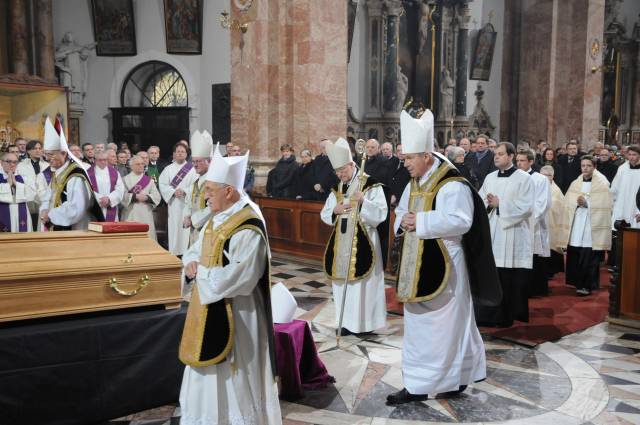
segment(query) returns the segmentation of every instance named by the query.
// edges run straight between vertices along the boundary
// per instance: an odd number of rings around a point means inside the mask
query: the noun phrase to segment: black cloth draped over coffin
[[[27,425],[65,425],[97,423],[177,402],[184,368],[178,357],[178,348],[187,309],[166,310],[161,306],[20,321],[0,324],[0,423]]]

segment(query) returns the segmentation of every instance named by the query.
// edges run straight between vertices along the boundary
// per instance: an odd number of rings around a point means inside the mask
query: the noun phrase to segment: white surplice
[[[31,183],[28,183],[25,179],[25,183],[15,182],[15,195],[13,192],[9,183],[4,183],[0,184],[0,203],[4,203],[9,205],[9,209],[11,224],[11,232],[20,232],[19,208],[19,204],[32,202],[35,198],[35,189]],[[27,228],[27,232],[33,231],[32,223],[28,208],[26,212]],[[6,180],[9,180],[7,175],[0,167],[0,171]]]
[[[159,180],[159,189],[162,196],[168,206],[168,237],[169,251],[175,255],[182,255],[188,248],[190,229],[183,227],[185,199],[174,196],[176,189],[182,189],[186,194],[190,190],[191,186],[197,175],[193,168],[186,174],[180,183],[174,189],[170,183],[186,163],[179,164],[174,162],[164,168],[160,175]]]
[[[529,218],[534,212],[534,187],[532,179],[526,172],[516,169],[510,177],[498,177],[499,169],[487,175],[479,193],[486,205],[488,205],[487,196],[490,192],[499,198],[499,207],[489,212],[489,218],[493,252],[497,268],[519,268],[532,269],[533,256],[532,235]]]
[[[205,204],[204,208],[199,208],[200,202],[200,196],[204,196],[204,193],[200,191],[205,183],[206,172],[194,180],[190,188],[186,193],[184,213],[184,217],[188,217],[191,219],[190,238],[189,245],[192,245],[197,240],[199,233],[202,228],[208,221],[212,214],[210,208]],[[193,196],[194,190],[196,193],[195,201]]]
[[[35,180],[36,184],[35,188],[36,190],[36,195],[34,201],[38,206],[39,211],[41,206],[44,203],[48,204],[48,200],[50,195],[50,183],[48,183],[43,172],[47,167],[41,170],[41,172],[37,175]],[[38,213],[37,231],[43,231],[44,229],[40,216]],[[53,169],[52,172],[56,172]]]
[[[549,215],[549,235],[550,249],[562,254],[563,245],[562,238],[562,224],[564,212],[564,196],[558,185],[553,181],[550,186],[552,195],[552,203]]]
[[[619,167],[616,175],[613,180],[610,190],[613,196],[612,224],[617,220],[625,220],[634,227],[640,227],[635,221],[635,216],[638,212],[636,204],[636,195],[640,187],[640,169],[631,169],[628,160]]]
[[[387,206],[383,190],[379,185],[370,189],[364,193],[364,199],[360,211],[360,218],[372,244],[375,255],[374,266],[369,275],[364,279],[348,283],[344,311],[342,327],[354,333],[369,332],[386,326],[386,303],[384,285],[384,276],[380,240],[376,227],[386,219],[387,211]],[[335,226],[332,215],[337,202],[336,195],[332,192],[327,199],[321,212],[321,220],[329,225]],[[334,281],[332,287],[335,305],[336,321],[338,327],[344,289],[344,280]],[[356,170],[348,187],[354,191],[358,183]],[[342,202],[346,204],[350,203],[347,195]]]
[[[444,290],[432,300],[421,302],[408,302],[404,304],[404,328],[402,368],[404,386],[411,394],[427,394],[434,396],[439,393],[458,390],[462,386],[486,378],[486,363],[484,345],[476,325],[467,269],[461,237],[472,227],[474,206],[471,190],[461,182],[448,182],[437,193],[435,210],[416,214],[416,234],[421,239],[432,239],[441,238],[451,259],[452,268]],[[410,183],[405,189],[395,212],[394,228],[397,234],[403,216],[409,211]],[[420,180],[423,185],[440,163],[440,159],[434,158],[436,162]]]
[[[253,230],[245,229],[233,235],[229,241],[228,266],[209,268],[199,265],[196,278],[200,299],[203,304],[213,303],[225,298],[231,298],[235,325],[233,348],[225,361],[216,365],[201,367],[186,366],[180,394],[181,425],[207,425],[222,424],[231,425],[242,424],[261,425],[282,424],[277,385],[272,372],[268,346],[268,333],[274,331],[268,327],[262,292],[256,285],[262,275],[268,259],[267,245],[261,236]],[[242,198],[228,209],[217,214],[212,219],[214,229],[247,204]],[[193,261],[199,261],[204,230],[202,230],[196,243],[192,245],[184,255],[182,261],[186,265]]]
[[[591,181],[583,181],[581,189],[586,202],[583,207],[575,206],[576,207],[569,240],[569,245],[576,247],[592,247],[591,217],[590,214],[590,200],[588,195],[591,191]]]
[[[124,197],[125,189],[122,179],[119,173],[117,173],[117,179],[115,187],[113,191],[111,191],[111,184],[109,170],[109,166],[102,168],[95,166],[94,169],[98,190],[94,192],[96,200],[98,200],[103,197],[109,197],[109,206],[116,209],[115,222],[119,221],[118,207]],[[105,219],[107,218],[107,208],[102,206],[101,210]]]
[[[534,188],[534,211],[531,217],[531,221],[533,225],[533,254],[543,257],[550,257],[549,228],[549,215],[552,203],[552,195],[548,178],[537,172],[530,173]]]
[[[136,175],[133,171],[122,179],[126,189],[121,204],[123,208],[121,217],[123,221],[134,221],[143,223],[149,225],[149,229],[148,234],[151,239],[157,240],[156,231],[154,223],[153,209],[159,205],[161,201],[161,196],[152,179],[150,179],[148,185],[140,191],[140,194],[147,195],[148,199],[145,203],[137,201],[134,194],[128,191],[138,183],[143,175]]]
[[[40,212],[47,210],[50,222],[59,226],[71,226],[71,230],[87,230],[91,216],[88,210],[93,201],[89,186],[83,178],[74,176],[68,179],[66,188],[67,198],[58,208],[49,208],[53,200],[51,199],[54,193],[49,187],[49,193],[45,200],[40,207]],[[64,165],[55,171],[55,175],[58,179],[71,163],[68,160]]]
[[[19,163],[17,167],[16,172],[18,175],[22,176],[26,183],[35,188],[37,187],[37,176],[45,169],[49,166],[48,162],[43,160],[39,160],[40,173],[36,174],[32,164],[30,158],[26,158]],[[37,196],[32,202],[28,202],[28,206],[30,213],[38,214],[39,208],[39,200]]]

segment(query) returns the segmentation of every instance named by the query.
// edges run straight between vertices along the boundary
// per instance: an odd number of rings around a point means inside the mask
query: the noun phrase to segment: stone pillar
[[[398,44],[399,38],[399,15],[402,10],[402,5],[400,0],[385,0],[385,5],[387,14],[386,23],[386,39],[384,55],[384,69],[383,100],[384,112],[398,112],[397,106],[398,102],[398,58],[399,48]],[[400,102],[404,102],[403,98]]]
[[[26,3],[22,0],[9,0],[9,29],[11,48],[10,68],[14,74],[28,74],[28,33],[26,7]]]
[[[256,19],[250,22],[245,35],[235,29],[231,34],[231,141],[251,150],[250,161],[256,169],[258,192],[264,187],[266,174],[280,156],[279,147],[284,144],[291,144],[297,153],[304,148],[312,148],[312,143],[326,137],[333,140],[346,134],[347,26],[346,6],[343,0],[271,0],[256,2]]]
[[[366,3],[368,14],[369,29],[368,34],[368,41],[367,45],[369,53],[367,57],[368,62],[367,66],[368,72],[367,77],[368,83],[366,86],[367,99],[366,116],[376,118],[382,116],[382,66],[383,44],[383,33],[382,10],[383,4],[382,0],[368,0]]]
[[[455,115],[461,119],[466,119],[467,113],[467,83],[468,73],[469,51],[469,27],[470,17],[469,8],[467,3],[463,3],[460,7],[458,14],[458,29],[456,55],[456,72],[455,76],[456,80],[455,89]]]
[[[55,73],[54,58],[55,52],[53,36],[52,17],[52,0],[36,0],[37,18],[37,28],[36,32],[38,51],[38,72],[40,76],[46,80],[55,81]]]

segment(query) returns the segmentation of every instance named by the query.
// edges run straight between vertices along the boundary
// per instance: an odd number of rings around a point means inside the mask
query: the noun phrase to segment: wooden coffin
[[[146,232],[134,233],[106,234],[92,232],[71,231],[43,233],[10,233],[0,234],[0,322],[49,316],[163,304],[167,308],[179,307],[181,300],[181,262],[149,238]]]

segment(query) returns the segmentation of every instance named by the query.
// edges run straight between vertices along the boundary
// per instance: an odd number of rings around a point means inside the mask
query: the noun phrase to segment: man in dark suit
[[[475,140],[476,148],[476,152],[470,152],[466,154],[464,163],[471,173],[477,180],[478,184],[477,188],[482,187],[485,177],[496,169],[494,162],[494,154],[488,147],[488,138],[484,135],[478,135]]]
[[[396,154],[398,155],[389,159],[389,185],[391,196],[390,203],[392,208],[396,206],[400,199],[403,192],[410,180],[410,176],[408,171],[404,165],[404,155],[402,152],[402,146],[400,143],[396,145]]]
[[[611,184],[616,174],[617,174],[618,166],[615,162],[611,160],[611,156],[609,150],[605,148],[599,149],[597,167],[596,167],[598,171],[605,175],[609,182]]]
[[[367,158],[365,164],[365,172],[374,178],[379,182],[384,184],[388,184],[389,166],[388,161],[384,159],[380,153],[380,143],[375,139],[369,139],[366,143],[365,148],[366,152],[365,153]]]
[[[160,157],[160,148],[157,146],[150,146],[147,150],[149,160],[147,168],[146,174],[153,179],[157,186],[159,176],[168,164],[167,162]]]
[[[338,183],[338,179],[327,155],[326,154],[326,145],[330,141],[327,139],[323,139],[316,144],[317,150],[321,153],[315,157],[312,163],[310,172],[315,178],[313,189],[315,193],[315,200],[325,201],[334,186]]]
[[[558,163],[562,172],[563,177],[560,187],[564,195],[568,189],[570,185],[576,178],[582,174],[580,157],[578,151],[578,146],[576,142],[572,140],[566,146],[567,154],[558,158]]]

